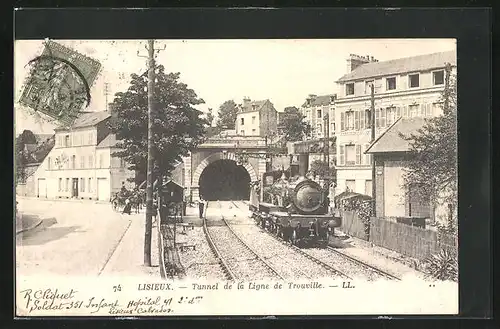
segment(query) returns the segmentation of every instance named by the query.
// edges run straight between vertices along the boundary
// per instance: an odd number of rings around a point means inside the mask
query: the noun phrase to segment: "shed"
[[[164,183],[162,187],[161,192],[164,202],[168,203],[172,202],[177,203],[182,203],[184,200],[184,187],[178,183],[172,180],[168,180],[168,181]]]

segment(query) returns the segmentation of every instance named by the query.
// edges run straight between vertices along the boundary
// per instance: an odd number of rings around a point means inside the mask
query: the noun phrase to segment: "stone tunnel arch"
[[[193,174],[192,182],[195,188],[199,191],[200,187],[201,179],[203,173],[206,168],[215,162],[219,160],[228,160],[236,162],[236,157],[234,153],[227,153],[227,157],[224,158],[223,152],[217,152],[212,154],[204,159],[197,167]],[[258,181],[258,176],[254,168],[250,163],[247,163],[242,166],[248,174],[250,178],[250,182],[254,182]]]

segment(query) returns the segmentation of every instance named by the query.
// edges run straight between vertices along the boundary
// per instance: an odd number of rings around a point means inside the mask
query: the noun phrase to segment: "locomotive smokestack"
[[[307,172],[308,172],[309,160],[309,154],[307,153],[302,153],[298,155],[299,163],[299,174],[301,177],[305,177]]]

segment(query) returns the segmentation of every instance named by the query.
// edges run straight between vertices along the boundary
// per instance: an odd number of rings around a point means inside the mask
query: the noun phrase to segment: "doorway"
[[[72,181],[72,194],[71,196],[76,198],[78,197],[78,193],[79,189],[78,190],[79,184],[78,186],[79,179],[77,178],[73,178]]]

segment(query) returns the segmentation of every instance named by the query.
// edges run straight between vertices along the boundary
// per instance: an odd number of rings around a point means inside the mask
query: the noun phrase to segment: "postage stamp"
[[[28,64],[30,68],[30,73],[18,103],[45,114],[63,123],[70,123],[76,119],[82,108],[90,103],[90,89],[98,75],[101,65],[98,61],[81,54],[74,50],[49,40],[45,42],[42,54],[32,59]]]

